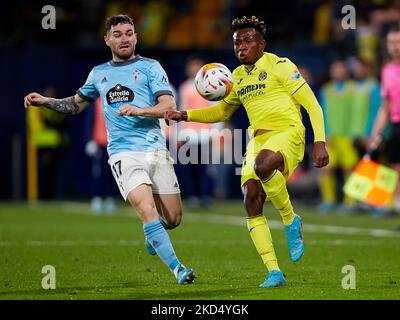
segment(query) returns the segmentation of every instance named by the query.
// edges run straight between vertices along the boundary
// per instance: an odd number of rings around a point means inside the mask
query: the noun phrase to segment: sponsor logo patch
[[[106,95],[107,102],[110,106],[114,106],[118,107],[121,103],[125,103],[132,102],[134,98],[134,93],[130,88],[120,85],[122,84],[117,84],[117,85],[109,90]]]
[[[290,80],[295,80],[300,79],[300,75],[301,76],[298,70],[294,70],[293,73],[292,77],[291,75],[289,79]]]

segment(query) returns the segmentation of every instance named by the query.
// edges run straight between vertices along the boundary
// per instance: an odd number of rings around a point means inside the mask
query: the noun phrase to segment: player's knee
[[[171,228],[172,229],[178,227],[181,223],[182,216],[181,212],[176,212],[176,213],[168,217],[168,220],[166,221]]]
[[[262,180],[268,178],[273,172],[273,171],[277,169],[282,170],[283,164],[283,160],[282,156],[279,152],[275,152],[268,150],[262,150],[257,156],[255,160],[254,166],[254,170],[257,176]]]
[[[146,216],[157,212],[156,206],[155,206],[154,202],[153,202],[149,200],[143,200],[134,204],[135,210],[142,216]]]
[[[274,170],[273,162],[268,159],[264,159],[256,158],[256,160],[254,164],[254,170],[257,176],[262,180],[266,179],[267,178],[271,175]]]

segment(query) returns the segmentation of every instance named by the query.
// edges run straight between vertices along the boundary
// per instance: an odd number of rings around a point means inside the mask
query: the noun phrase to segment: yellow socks
[[[294,216],[293,208],[290,201],[286,186],[286,180],[282,174],[279,170],[275,170],[273,174],[268,178],[261,182],[265,193],[273,205],[279,212],[283,221],[283,225],[289,225],[293,222]]]
[[[247,226],[251,237],[254,244],[264,263],[269,271],[276,270],[280,270],[278,265],[276,256],[272,242],[271,234],[265,216],[261,214],[257,216],[247,218]]]

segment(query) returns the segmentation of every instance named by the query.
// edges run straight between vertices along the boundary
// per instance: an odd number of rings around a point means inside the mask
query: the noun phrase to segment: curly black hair
[[[232,29],[234,32],[241,29],[248,28],[253,28],[262,34],[263,38],[264,37],[266,33],[266,29],[265,22],[257,17],[255,16],[251,16],[251,18],[249,18],[245,16],[241,17],[243,18],[237,18],[233,19],[231,25]]]

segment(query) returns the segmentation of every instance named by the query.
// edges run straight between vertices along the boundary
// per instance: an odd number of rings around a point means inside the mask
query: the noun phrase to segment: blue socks
[[[173,272],[177,265],[180,263],[176,256],[169,237],[165,229],[161,223],[159,219],[155,220],[143,225],[144,233],[147,239],[153,247],[161,259],[169,268]]]

